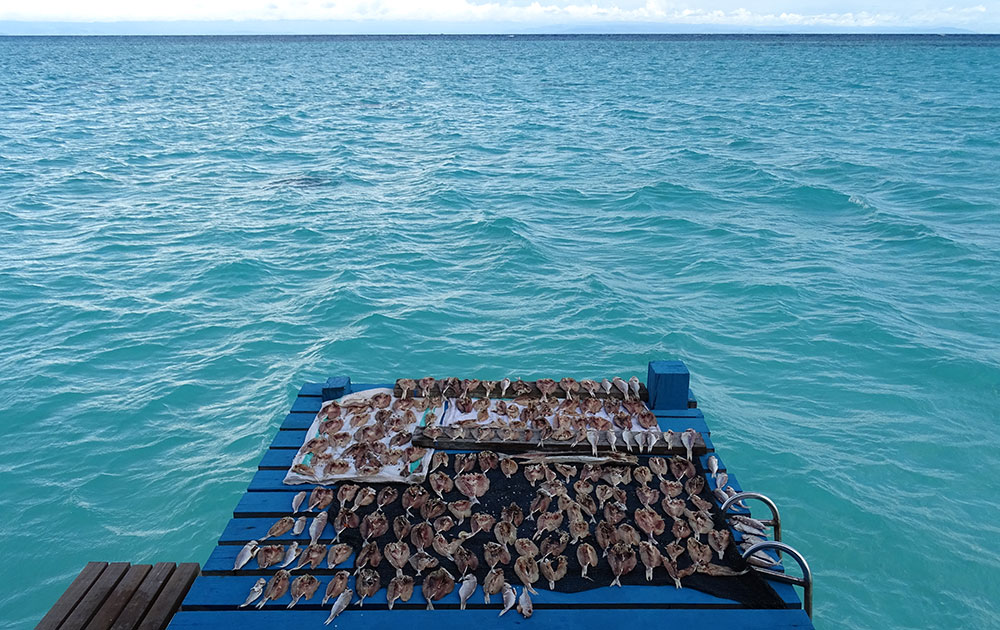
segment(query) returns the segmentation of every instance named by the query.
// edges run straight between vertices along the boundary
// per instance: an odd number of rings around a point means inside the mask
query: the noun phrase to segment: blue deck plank
[[[627,611],[612,609],[548,609],[540,602],[536,602],[533,617],[524,620],[514,609],[498,620],[498,607],[488,610],[392,610],[350,607],[328,626],[322,626],[329,613],[329,604],[324,610],[265,610],[245,609],[237,611],[180,611],[173,618],[167,630],[204,630],[218,628],[239,628],[243,630],[272,630],[292,628],[363,628],[367,630],[399,630],[402,624],[411,627],[433,627],[442,630],[465,630],[471,627],[489,627],[502,625],[537,625],[548,630],[579,630],[589,628],[617,628],[627,621],[628,625],[655,628],[684,628],[688,630],[797,630],[814,628],[803,610],[728,610],[636,609]]]
[[[538,595],[532,597],[536,607],[542,604],[561,607],[616,605],[669,605],[681,607],[742,608],[740,602],[717,597],[689,588],[676,589],[672,587],[632,585],[627,585],[620,588],[602,587],[578,593],[561,593],[538,588]],[[218,576],[199,576],[183,601],[184,608],[234,607],[243,602],[252,585],[258,579],[258,575],[240,575]],[[322,584],[318,592],[320,599],[331,577],[303,569],[293,573],[293,577],[312,572]],[[386,592],[384,586],[369,601],[373,606],[386,605]],[[284,609],[292,597],[287,594],[273,604],[269,602],[264,608]],[[458,590],[456,589],[439,603],[446,606],[459,604]],[[469,603],[474,606],[484,607],[481,585]],[[427,605],[418,587],[414,592],[409,604]],[[799,607],[798,598],[784,600],[787,606]],[[500,600],[498,596],[493,596],[491,608],[496,608]],[[341,567],[350,570],[351,565],[348,561]],[[508,568],[509,578],[514,579],[513,570]],[[353,576],[347,584],[353,588]],[[320,600],[309,601],[314,607]],[[271,575],[276,571],[268,569],[267,574]]]
[[[687,409],[659,410],[653,410],[654,415],[659,418],[665,418],[669,417],[678,418],[704,418],[703,412],[697,408],[689,408]]]
[[[322,383],[304,383],[298,392],[298,396],[310,396],[321,397],[323,385]]]
[[[290,430],[306,430],[311,426],[316,414],[307,412],[299,412],[295,413],[288,413],[278,429],[283,431]]]

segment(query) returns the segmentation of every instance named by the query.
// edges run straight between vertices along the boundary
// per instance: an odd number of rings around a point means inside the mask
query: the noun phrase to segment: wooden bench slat
[[[61,625],[59,630],[80,630],[86,626],[97,611],[103,604],[129,568],[129,563],[124,562],[108,563],[108,565]]]
[[[113,625],[111,630],[135,630],[175,569],[175,563],[162,562],[154,565],[145,578]]]
[[[181,563],[172,574],[138,626],[138,630],[162,630],[167,624],[180,605],[199,572],[200,568],[197,563]]]
[[[814,628],[803,610],[752,610],[744,609],[724,610],[644,609],[578,609],[572,610],[546,608],[539,602],[534,604],[534,614],[529,623],[552,630],[578,630],[590,628],[615,628],[626,624],[637,627],[684,628],[688,630],[789,630]],[[444,630],[463,630],[470,627],[493,627],[501,623],[519,624],[526,621],[513,609],[497,622],[498,607],[486,610],[451,610],[447,609],[425,610],[373,610],[351,606],[334,621],[328,628],[363,628],[367,630],[398,630],[401,624],[413,627],[432,627]],[[169,626],[170,630],[205,630],[209,628],[239,628],[243,630],[272,630],[292,628],[320,628],[329,614],[329,603],[324,610],[258,611],[184,611],[177,613]]]
[[[36,630],[56,630],[87,592],[108,565],[106,562],[89,562],[36,626]]]
[[[87,630],[108,630],[124,609],[152,567],[152,565],[132,565],[86,627]]]

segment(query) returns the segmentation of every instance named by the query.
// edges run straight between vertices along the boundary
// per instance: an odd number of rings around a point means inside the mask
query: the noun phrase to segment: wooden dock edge
[[[36,626],[36,630],[161,630],[167,626],[200,571],[198,563],[176,563],[163,562],[152,565],[132,564],[125,562],[89,562]]]

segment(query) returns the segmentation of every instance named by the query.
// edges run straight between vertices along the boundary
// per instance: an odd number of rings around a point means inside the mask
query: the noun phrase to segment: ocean
[[[0,628],[31,628],[88,560],[204,562],[301,384],[339,374],[372,383],[403,376],[642,376],[650,359],[683,359],[721,455],[745,487],[772,496],[782,509],[784,538],[804,554],[814,570],[817,628],[1000,628],[1000,481],[1000,187],[1000,38],[965,36],[588,36],[574,37],[0,38],[0,532]]]

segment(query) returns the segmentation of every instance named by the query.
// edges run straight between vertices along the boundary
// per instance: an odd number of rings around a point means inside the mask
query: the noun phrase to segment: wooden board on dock
[[[172,618],[200,571],[199,565],[192,563],[176,565],[172,563],[160,563],[156,565],[132,565],[122,562],[114,563],[90,562],[38,624],[35,630],[162,630]]]

